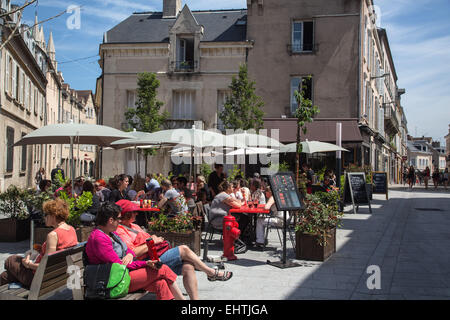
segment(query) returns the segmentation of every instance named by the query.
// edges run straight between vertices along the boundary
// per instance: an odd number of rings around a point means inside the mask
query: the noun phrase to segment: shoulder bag
[[[86,265],[84,273],[84,282],[85,286],[84,297],[87,300],[92,300],[115,299],[125,297],[128,293],[130,282],[130,277],[129,272],[125,265],[117,263],[108,263],[110,264]]]

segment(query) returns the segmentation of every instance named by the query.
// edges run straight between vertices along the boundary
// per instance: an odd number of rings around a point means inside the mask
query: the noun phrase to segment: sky
[[[407,117],[409,134],[416,136],[430,136],[444,144],[450,121],[450,21],[448,17],[450,10],[450,0],[374,0],[378,17],[378,25],[386,29],[398,78],[398,88],[406,88],[406,94],[402,96],[402,103]],[[25,9],[23,21],[32,26],[36,12],[40,21],[50,18],[68,10],[69,6],[80,7],[79,24],[76,18],[75,10],[43,23],[46,42],[52,30],[55,45],[58,67],[63,73],[64,80],[73,88],[79,90],[95,90],[96,78],[102,74],[98,64],[99,45],[103,39],[103,34],[125,19],[134,12],[155,11],[162,11],[162,0],[142,0],[136,1],[114,0],[76,0],[72,1],[50,0],[40,0]],[[182,5],[187,4],[191,10],[234,9],[246,8],[246,0],[182,0]],[[25,1],[15,1],[20,4]]]

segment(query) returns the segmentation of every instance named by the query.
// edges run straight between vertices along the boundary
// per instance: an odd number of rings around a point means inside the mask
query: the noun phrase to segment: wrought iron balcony
[[[174,71],[177,72],[193,72],[197,69],[198,65],[198,61],[189,61],[184,60],[180,61],[172,61],[171,63]]]
[[[395,134],[400,133],[399,124],[399,123],[396,116],[394,111],[390,105],[391,104],[383,105],[384,109],[385,129],[388,133],[392,133]]]

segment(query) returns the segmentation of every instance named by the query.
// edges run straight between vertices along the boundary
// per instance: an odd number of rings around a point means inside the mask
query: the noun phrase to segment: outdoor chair
[[[268,235],[271,230],[276,229],[277,233],[281,246],[283,246],[283,240],[282,235],[283,229],[283,225],[279,226],[278,226],[271,224],[271,220],[276,218],[274,217],[269,217],[269,222],[268,220],[265,232],[265,239],[263,247],[264,251],[266,247],[266,243],[268,242]],[[295,248],[295,228],[294,230],[295,222],[294,224],[295,218],[295,214],[291,213],[287,219],[286,221],[287,227],[287,232],[288,234],[293,248]]]

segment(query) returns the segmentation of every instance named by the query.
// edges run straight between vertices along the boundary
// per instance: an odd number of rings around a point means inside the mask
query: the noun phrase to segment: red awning
[[[319,141],[332,143],[336,143],[336,123],[342,123],[342,142],[362,142],[363,140],[359,129],[357,119],[337,119],[333,120],[327,119],[315,119],[314,122],[306,124],[307,131],[306,135],[301,132],[301,141],[309,140],[310,141]],[[291,143],[296,141],[297,129],[297,120],[294,118],[288,118],[284,119],[280,118],[269,118],[264,120],[264,129],[267,129],[267,135],[273,137],[273,132],[270,131],[274,129],[279,129],[279,141],[283,143]]]

